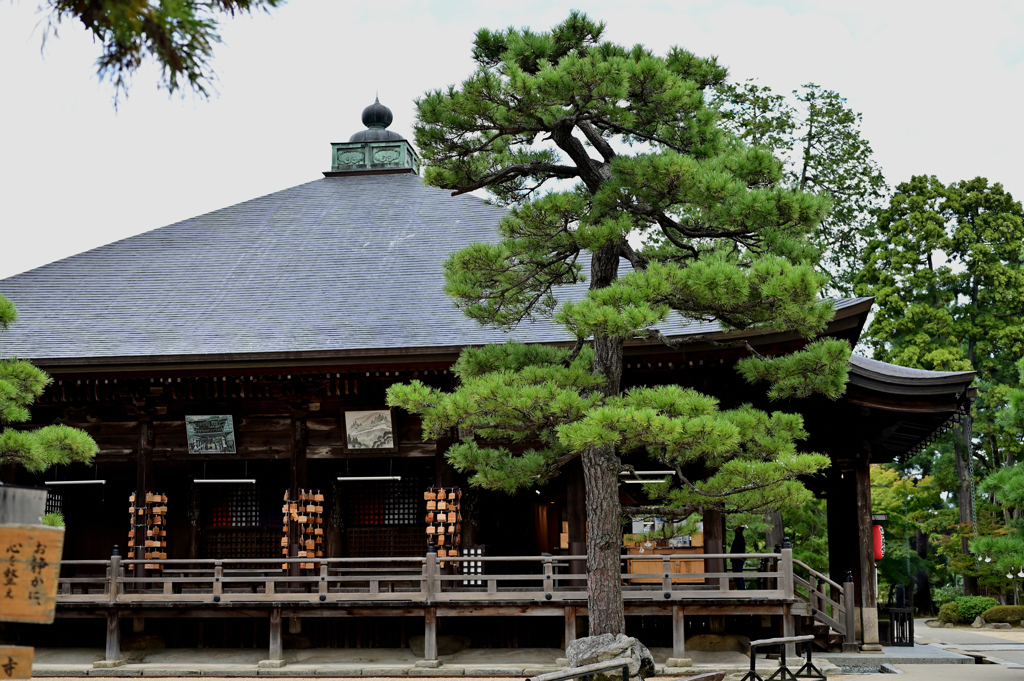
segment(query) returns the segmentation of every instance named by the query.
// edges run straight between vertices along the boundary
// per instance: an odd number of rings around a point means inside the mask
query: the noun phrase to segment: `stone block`
[[[693,663],[691,658],[668,658],[665,664],[666,667],[677,668],[691,667]]]
[[[93,662],[93,668],[98,669],[104,669],[120,667],[126,664],[126,659],[117,659],[115,660],[101,660]]]
[[[364,667],[361,671],[361,675],[366,676],[382,677],[403,676],[408,674],[409,667]]]
[[[450,667],[439,668],[415,667],[408,668],[408,675],[413,676],[428,676],[443,677],[460,676],[464,675],[463,669]]]
[[[256,666],[260,669],[276,669],[284,667],[286,664],[285,660],[281,659],[277,660],[268,659],[264,660],[260,660]]]
[[[443,663],[439,660],[419,660],[414,663],[414,667],[427,668],[436,668],[441,667]]]

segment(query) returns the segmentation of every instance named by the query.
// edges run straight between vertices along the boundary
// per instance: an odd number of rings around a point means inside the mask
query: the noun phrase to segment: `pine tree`
[[[217,27],[224,16],[232,17],[238,14],[250,14],[255,10],[268,10],[281,4],[284,0],[155,0],[147,3],[130,0],[43,0],[40,9],[46,19],[44,42],[50,35],[57,36],[60,24],[64,21],[80,22],[102,48],[102,54],[96,59],[96,70],[100,79],[109,79],[115,88],[115,99],[128,91],[131,76],[147,61],[152,60],[161,72],[160,87],[172,94],[185,86],[201,97],[209,97],[210,82],[214,77],[211,64],[214,46],[222,41]]]
[[[448,450],[447,458],[477,486],[510,491],[545,482],[570,460],[581,457],[586,493],[590,633],[620,633],[625,629],[620,577],[619,452],[646,450],[652,458],[674,469],[682,482],[648,486],[657,502],[634,512],[679,517],[704,510],[758,512],[807,499],[809,494],[795,478],[828,465],[825,456],[797,452],[796,442],[805,435],[800,416],[751,409],[720,410],[716,399],[676,385],[620,390],[623,342],[636,337],[679,347],[708,337],[669,338],[659,328],[671,316],[719,322],[723,328],[751,333],[787,329],[812,339],[833,316],[833,305],[819,296],[826,279],[814,270],[816,252],[807,240],[828,211],[827,200],[781,186],[782,164],[767,150],[747,146],[722,131],[704,93],[727,76],[716,61],[676,48],[659,57],[641,45],[628,48],[601,40],[604,26],[576,12],[549,32],[479,30],[474,44],[475,72],[460,85],[428,93],[418,101],[416,140],[426,162],[425,181],[460,194],[483,188],[510,210],[501,222],[499,243],[470,245],[445,262],[446,289],[466,315],[485,325],[507,329],[534,316],[551,315],[578,340],[572,349],[511,343],[463,351],[454,369],[460,385],[448,394],[416,382],[391,388],[388,402],[422,416],[425,437],[459,431],[460,441]],[[748,380],[767,380],[773,398],[823,393],[835,398],[844,388],[849,348],[844,341],[812,342],[802,351],[781,357],[748,357],[740,366]],[[653,229],[665,237],[657,248],[638,249],[633,245]],[[585,297],[558,302],[558,293],[589,280]],[[691,480],[682,473],[688,463],[704,464],[707,479]],[[751,348],[741,336],[730,345]]]
[[[92,438],[82,431],[63,425],[52,425],[33,430],[21,430],[9,427],[0,431],[0,464],[16,463],[33,473],[41,472],[53,465],[80,462],[87,463],[91,462],[98,448]],[[30,419],[29,407],[43,392],[52,379],[44,372],[26,361],[9,358],[0,360],[0,425],[22,423]],[[0,295],[0,331],[6,331],[17,319],[16,307],[6,298]]]

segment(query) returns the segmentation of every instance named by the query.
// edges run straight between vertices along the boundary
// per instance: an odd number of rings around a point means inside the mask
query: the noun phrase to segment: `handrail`
[[[64,561],[68,567],[85,566],[106,568],[95,575],[76,575],[63,578],[58,600],[63,603],[139,603],[156,602],[208,603],[247,602],[374,601],[457,602],[471,600],[553,601],[586,600],[585,575],[556,570],[586,556],[464,556],[442,557],[428,553],[423,556],[321,558],[304,557],[196,559],[143,559],[112,556],[110,560]],[[622,556],[623,597],[631,602],[659,599],[743,600],[774,600],[793,603],[796,580],[792,572],[791,552],[739,554],[685,554],[684,560],[743,559],[776,558],[766,571],[718,572],[672,572],[672,565],[681,555],[655,552],[649,554]],[[767,589],[738,590],[731,587],[736,579],[768,580]],[[462,573],[459,564],[491,565],[495,573]],[[631,562],[662,564],[650,572],[626,571]],[[316,563],[318,569],[303,568],[299,575],[289,575],[281,566]],[[515,574],[499,567],[516,563],[533,567]],[[159,564],[163,569],[126,571],[126,566]],[[440,569],[442,561],[452,566],[451,573]]]
[[[799,566],[803,568],[812,575],[819,579],[840,590],[841,591],[843,587],[826,576],[816,571],[798,559],[794,558],[793,562],[795,566]]]

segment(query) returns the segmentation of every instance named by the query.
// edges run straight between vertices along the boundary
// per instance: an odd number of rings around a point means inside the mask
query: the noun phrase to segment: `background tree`
[[[704,91],[722,83],[727,72],[714,61],[675,47],[661,58],[640,45],[628,48],[600,40],[604,26],[577,12],[549,32],[480,30],[474,43],[475,72],[459,86],[431,92],[418,101],[416,140],[426,162],[425,181],[458,194],[484,188],[511,210],[501,222],[499,243],[470,245],[446,262],[447,291],[467,315],[483,324],[507,329],[532,316],[551,314],[578,340],[573,350],[508,344],[464,351],[454,368],[460,385],[448,395],[415,382],[389,390],[389,403],[422,415],[426,437],[459,431],[463,438],[446,454],[456,468],[472,473],[471,484],[508,491],[545,482],[570,460],[581,456],[586,490],[590,633],[620,633],[625,629],[620,577],[619,452],[642,450],[676,471],[678,482],[647,486],[657,501],[636,513],[681,518],[710,507],[726,512],[763,511],[810,497],[795,478],[826,466],[825,456],[798,453],[795,444],[804,434],[800,417],[743,408],[721,412],[715,399],[676,385],[620,391],[623,341],[640,337],[677,347],[709,338],[668,338],[659,327],[673,314],[746,332],[791,328],[811,339],[833,316],[832,304],[819,296],[826,279],[814,271],[815,250],[807,240],[827,212],[827,201],[782,185],[782,164],[766,149],[746,146],[717,127],[717,112],[705,103]],[[748,380],[769,380],[771,397],[800,396],[818,392],[837,397],[844,388],[849,349],[844,341],[819,341],[790,356],[747,358],[740,366]],[[630,238],[658,229],[665,239],[656,247],[635,251]],[[556,294],[589,278],[586,296],[558,302]],[[695,480],[690,466],[705,467],[707,479]],[[631,269],[620,276],[621,260]]]
[[[833,208],[816,229],[815,241],[822,250],[821,268],[830,278],[830,287],[834,293],[849,295],[853,289],[853,280],[860,267],[865,231],[873,222],[874,213],[881,205],[889,190],[880,168],[874,160],[871,145],[860,135],[861,114],[852,110],[840,94],[812,83],[805,84],[788,97],[776,93],[750,79],[742,83],[726,83],[717,87],[715,100],[720,109],[724,126],[750,145],[765,147],[786,160],[784,184],[797,189],[830,196]]]
[[[994,428],[1002,406],[992,388],[1014,378],[1009,358],[1020,357],[1024,349],[1024,225],[1021,207],[999,184],[990,185],[984,177],[945,186],[934,177],[918,176],[898,186],[887,208],[881,211],[865,253],[865,266],[857,281],[857,293],[876,296],[877,311],[863,340],[874,351],[874,358],[905,366],[936,370],[977,370],[977,384],[982,391],[975,408],[952,429],[949,441],[958,481],[959,524],[975,524],[974,466],[990,470],[1000,466],[999,436],[977,443],[973,425],[978,420]],[[969,595],[977,591],[977,581],[968,576],[964,586]],[[969,553],[968,536],[961,537],[961,552]]]
[[[210,84],[214,74],[210,63],[215,45],[221,42],[218,25],[224,15],[231,17],[258,9],[268,10],[281,4],[284,0],[161,0],[141,2],[133,0],[44,0],[41,9],[47,20],[44,42],[49,35],[58,36],[58,30],[63,20],[79,21],[101,46],[102,52],[96,61],[97,73],[101,80],[109,79],[115,87],[115,100],[121,94],[127,94],[131,77],[146,60],[153,60],[161,70],[160,86],[173,94],[184,85],[200,96],[208,97]]]
[[[53,465],[77,462],[90,463],[98,448],[92,438],[82,431],[63,425],[52,425],[30,431],[26,431],[8,427],[0,431],[0,464],[18,464],[31,472],[40,473]],[[41,394],[52,379],[44,372],[28,362],[14,358],[0,359],[0,425],[26,422],[30,418],[29,407]],[[17,319],[17,311],[12,302],[0,294],[0,331],[6,331]]]

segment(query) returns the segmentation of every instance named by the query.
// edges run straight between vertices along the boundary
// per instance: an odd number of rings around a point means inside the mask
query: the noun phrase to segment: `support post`
[[[430,661],[437,660],[437,626],[436,607],[425,607],[424,651],[424,659]]]
[[[120,563],[121,558],[116,546],[111,557],[108,578],[108,601],[113,604],[117,602],[120,587],[119,574],[121,568]]]
[[[570,555],[582,556],[587,554],[586,533],[585,481],[584,479],[581,459],[578,457],[568,463],[564,468],[566,479],[566,504],[569,540],[568,549]],[[587,575],[586,561],[582,560],[569,561],[568,570],[570,574],[579,575]],[[569,582],[569,586],[585,589],[587,584],[585,579],[576,579]]]
[[[673,653],[672,658],[681,659],[685,658],[686,653],[685,646],[685,625],[684,610],[683,606],[673,605],[672,610]]]
[[[565,649],[567,649],[570,643],[576,640],[577,636],[576,623],[576,610],[575,606],[566,606],[564,609],[564,639]]]
[[[308,437],[307,422],[305,416],[293,416],[292,421],[292,440],[290,448],[290,474],[289,503],[298,503],[300,491],[306,487],[307,475],[307,447]],[[298,552],[304,549],[298,542],[299,531],[297,522],[289,517],[288,528],[289,539],[288,554],[290,558],[298,558]],[[288,575],[296,578],[300,575],[300,562],[288,563]]]
[[[782,618],[783,630],[783,637],[791,637],[795,636],[795,619],[792,613],[790,604],[783,605],[784,613]],[[785,643],[784,646],[786,656],[792,657],[796,656],[795,643]]]
[[[782,574],[780,578],[780,588],[783,592],[783,598],[795,599],[795,585],[793,573],[793,562],[792,547],[788,537],[784,537],[782,546],[779,569]],[[795,636],[795,619],[791,610],[791,605],[787,604],[784,606],[783,623],[783,637],[789,637]],[[795,643],[785,643],[786,655],[796,657]]]
[[[133,520],[135,531],[135,550],[130,557],[140,560],[145,560],[145,542],[147,526],[139,523],[138,509],[146,506],[146,492],[152,488],[152,465],[154,438],[154,431],[151,419],[148,415],[139,418],[138,427],[138,447],[136,461],[137,466],[136,477],[136,500],[135,505],[136,511]],[[134,575],[138,578],[146,578],[146,563],[135,564]],[[142,589],[147,587],[147,583],[139,583],[136,587]]]
[[[704,554],[724,554],[724,520],[721,512],[714,510],[706,510],[703,515]],[[725,563],[724,559],[704,559],[704,573],[725,573]],[[705,584],[717,587],[720,583],[720,578],[705,578]]]
[[[868,652],[880,652],[882,649],[879,643],[878,628],[877,598],[875,582],[875,572],[871,514],[870,477],[870,468],[867,456],[860,456],[856,463],[856,510],[859,535],[859,548],[861,607],[861,627],[863,639],[861,650]]]
[[[843,643],[843,653],[854,653],[859,651],[859,647],[856,639],[856,626],[854,602],[854,594],[855,588],[852,571],[847,571],[845,582],[843,586],[843,593],[841,602],[844,607],[844,623],[846,630]]]
[[[282,631],[282,616],[280,608],[275,608],[271,610],[270,617],[269,660],[283,660]]]
[[[117,610],[113,608],[107,611],[105,658],[106,662],[119,662],[122,660],[121,655],[121,638],[120,625]]]

